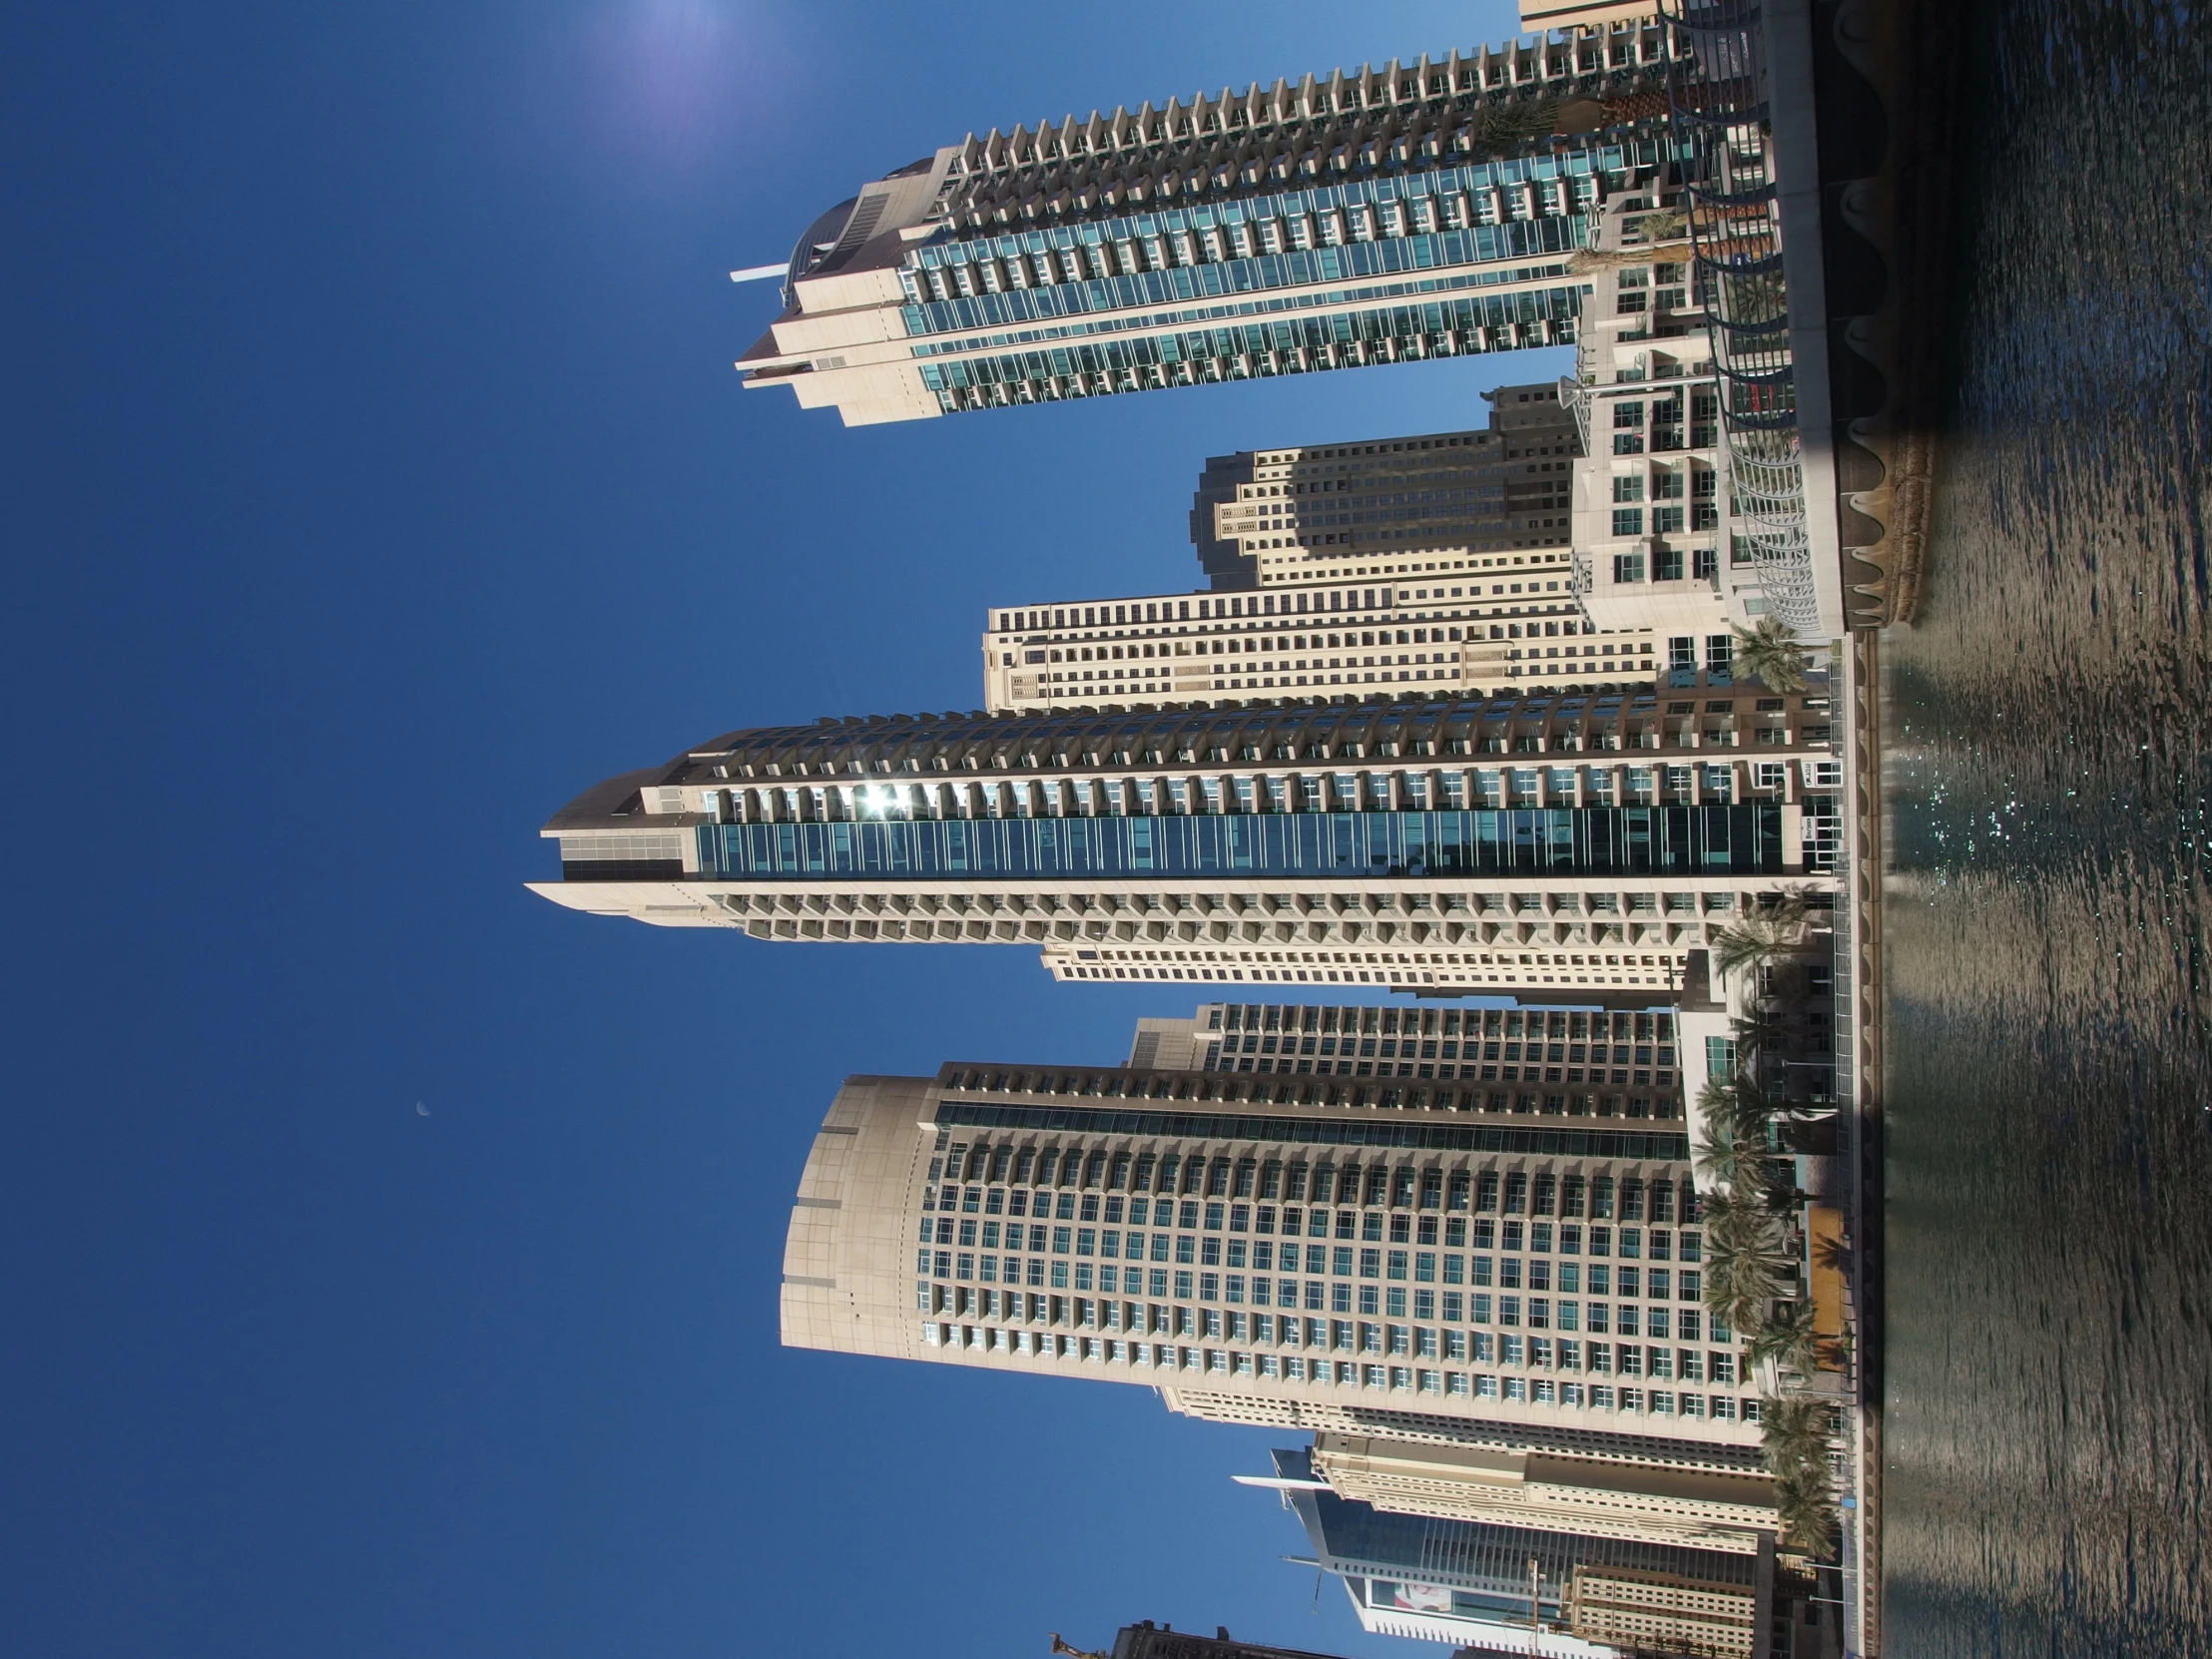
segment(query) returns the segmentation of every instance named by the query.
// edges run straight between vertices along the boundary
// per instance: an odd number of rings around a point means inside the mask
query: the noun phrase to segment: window
[[[1645,555],[1641,553],[1615,554],[1613,561],[1613,581],[1618,585],[1641,583],[1645,577]],[[1623,516],[1633,519],[1639,518],[1640,514],[1632,511],[1625,514],[1615,511],[1616,531]]]

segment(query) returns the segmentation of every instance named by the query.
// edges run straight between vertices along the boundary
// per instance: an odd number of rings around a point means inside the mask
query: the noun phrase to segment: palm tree
[[[1537,99],[1516,103],[1486,105],[1467,122],[1466,130],[1478,151],[1483,152],[1512,148],[1552,131],[1562,101],[1557,99]]]
[[[1819,1559],[1827,1557],[1833,1546],[1837,1523],[1828,1459],[1832,1435],[1830,1407],[1824,1402],[1802,1397],[1778,1398],[1770,1396],[1762,1401],[1763,1447],[1768,1465],[1775,1475],[1777,1509],[1786,1541]]]
[[[1766,1306],[1781,1289],[1786,1262],[1776,1247],[1775,1226],[1756,1202],[1747,1204],[1735,1192],[1715,1201],[1708,1213],[1705,1258],[1704,1302],[1739,1332],[1753,1333],[1762,1325]]]
[[[1732,1119],[1737,1137],[1750,1140],[1763,1148],[1769,1143],[1769,1129],[1778,1105],[1750,1077],[1739,1077],[1732,1091],[1733,1099]]]
[[[1815,1332],[1812,1311],[1808,1303],[1783,1304],[1770,1315],[1748,1345],[1748,1356],[1753,1363],[1771,1359],[1782,1369],[1803,1375],[1813,1371]]]
[[[1784,1397],[1766,1396],[1762,1402],[1763,1447],[1770,1467],[1780,1479],[1793,1469],[1817,1466],[1825,1470],[1830,1437],[1831,1407],[1825,1402],[1801,1396]]]
[[[1778,1051],[1783,1047],[1784,1032],[1781,1023],[1771,1011],[1756,1007],[1746,1015],[1731,1019],[1731,1035],[1735,1044],[1740,1077],[1744,1079],[1757,1079],[1759,1058],[1771,1051]]]
[[[1765,998],[1787,1013],[1802,1013],[1809,1004],[1811,993],[1811,977],[1807,963],[1794,959],[1783,959],[1772,962],[1766,974]]]
[[[1801,927],[1811,918],[1811,889],[1803,884],[1793,884],[1781,888],[1777,894],[1762,896],[1759,912],[1777,923],[1794,929]]]
[[[1762,616],[1751,629],[1734,628],[1736,665],[1743,674],[1756,677],[1772,691],[1786,696],[1806,690],[1806,656],[1790,628],[1776,615]]]
[[[1828,1558],[1833,1549],[1839,1520],[1825,1468],[1801,1465],[1776,1477],[1776,1495],[1778,1516],[1785,1541],[1816,1559]]]
[[[1701,1119],[1709,1125],[1733,1122],[1736,1108],[1735,1091],[1731,1081],[1718,1075],[1708,1076],[1695,1100]]]
[[[1718,930],[1711,948],[1710,964],[1724,980],[1733,973],[1767,962],[1795,945],[1794,928],[1786,928],[1768,916],[1754,913]]]
[[[1718,1130],[1710,1128],[1695,1150],[1695,1168],[1719,1188],[1733,1187],[1760,1155],[1760,1149],[1753,1142],[1738,1135],[1725,1122]],[[1705,1218],[1709,1222],[1714,1211],[1724,1200],[1706,1199]]]

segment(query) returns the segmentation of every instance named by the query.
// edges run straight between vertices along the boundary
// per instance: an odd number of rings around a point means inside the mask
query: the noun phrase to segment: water
[[[1986,6],[1967,89],[1981,111],[1964,174],[1957,408],[1947,438],[1929,585],[1918,625],[1888,640],[1895,869],[1888,880],[1891,1026],[1886,1525],[1887,1651],[1894,1655],[2197,1655],[2212,1652],[2212,907],[2205,888],[2212,674],[2206,534],[2212,414],[2212,61],[2204,22],[2174,7],[2046,2]]]

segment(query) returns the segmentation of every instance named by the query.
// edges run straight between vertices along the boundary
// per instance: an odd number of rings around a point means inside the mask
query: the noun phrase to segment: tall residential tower
[[[1533,1614],[1552,1634],[1542,1651],[1694,1654],[1707,1659],[1767,1659],[1777,1577],[1772,1531],[1745,1535],[1731,1547],[1716,1548],[1669,1536],[1610,1532],[1584,1534],[1490,1521],[1387,1512],[1331,1491],[1303,1450],[1276,1451],[1276,1476],[1247,1483],[1276,1486],[1307,1532],[1317,1565],[1341,1578],[1363,1627],[1378,1634],[1523,1651]]]
[[[542,831],[559,844],[562,878],[532,888],[565,907],[668,925],[723,927],[768,941],[1027,943],[1061,979],[1396,987],[1450,995],[1530,989],[1666,1002],[1692,951],[1759,897],[1788,884],[1830,889],[1841,829],[1827,700],[1711,684],[1683,693],[1462,698],[1449,685],[1398,689],[1390,702],[1258,697],[1174,705],[1112,702],[1044,715],[895,717],[736,732],[586,791]],[[1363,587],[1345,624],[1379,625],[1381,591]],[[1247,643],[1227,619],[1191,633],[1193,644]]]
[[[1484,428],[1278,447],[1209,458],[1194,498],[1192,537],[1216,590],[1276,583],[1307,583],[1344,575],[1378,574],[1377,561],[1558,547],[1567,544],[1571,464],[1580,443],[1578,423],[1553,383],[1502,386],[1482,395],[1492,408]]]
[[[806,407],[835,407],[848,425],[1109,393],[1559,343],[1573,339],[1580,284],[1569,263],[1611,201],[1665,186],[1670,172],[1662,87],[1675,35],[1654,18],[1569,37],[1276,83],[965,138],[868,185],[816,220],[793,253],[784,311],[738,364],[752,386],[790,384]]]
[[[1476,1448],[1495,1482],[1534,1482],[1530,1516],[1646,1511],[1657,1522],[1726,1526],[1759,1493],[1757,1403],[1737,1341],[1700,1303],[1701,1242],[1682,1123],[1516,1110],[1481,1089],[1137,1068],[958,1064],[924,1078],[851,1078],[835,1098],[811,1151],[787,1237],[783,1337],[792,1346],[1149,1385],[1188,1415],[1354,1436],[1335,1453],[1379,1473],[1377,1441]],[[1675,1494],[1595,1465],[1745,1477]]]

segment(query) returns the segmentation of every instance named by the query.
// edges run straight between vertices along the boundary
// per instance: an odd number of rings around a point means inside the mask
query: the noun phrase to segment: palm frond
[[[1725,1125],[1718,1135],[1710,1134],[1697,1144],[1694,1155],[1696,1169],[1722,1188],[1736,1183],[1748,1160],[1758,1156],[1759,1149],[1751,1142],[1736,1135]]]
[[[1813,1370],[1815,1332],[1811,1307],[1805,1304],[1784,1304],[1771,1315],[1748,1344],[1747,1354],[1754,1363],[1770,1359],[1783,1369],[1803,1374]]]
[[[1770,615],[1760,618],[1751,629],[1735,628],[1735,666],[1740,674],[1757,678],[1771,690],[1784,696],[1802,692],[1807,686],[1805,653],[1788,626],[1778,617]]]

